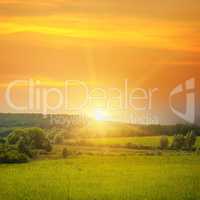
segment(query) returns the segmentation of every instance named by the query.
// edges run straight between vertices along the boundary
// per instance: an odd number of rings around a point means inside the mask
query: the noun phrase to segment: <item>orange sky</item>
[[[5,88],[9,82],[18,79],[38,79],[44,81],[49,85],[54,86],[65,80],[75,79],[85,81],[92,86],[105,87],[122,87],[124,79],[129,79],[129,88],[140,87],[148,88],[157,87],[161,90],[160,95],[157,101],[157,110],[161,109],[165,110],[165,104],[164,99],[167,92],[178,84],[192,77],[198,78],[200,74],[200,11],[200,0],[155,0],[151,1],[143,0],[138,1],[132,0],[91,0],[36,0],[32,1],[22,0],[0,0],[0,45],[0,93],[1,97],[0,108],[2,112],[8,112],[12,111],[6,106],[5,99]],[[20,91],[16,91],[15,98],[20,102],[23,95],[19,98]],[[160,118],[166,119],[166,116]]]

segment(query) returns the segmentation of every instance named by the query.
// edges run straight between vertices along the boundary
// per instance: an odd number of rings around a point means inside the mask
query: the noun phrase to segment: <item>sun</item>
[[[93,114],[94,118],[98,121],[102,121],[107,120],[108,116],[107,112],[103,110],[97,109],[96,109]]]

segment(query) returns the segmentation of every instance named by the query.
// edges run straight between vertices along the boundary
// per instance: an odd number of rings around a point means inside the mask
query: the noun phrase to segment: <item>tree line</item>
[[[0,113],[0,136],[6,136],[10,134],[16,127],[39,127],[43,129],[50,129],[55,128],[64,129],[68,137],[73,137],[73,129],[82,128],[86,127],[90,124],[95,123],[90,119],[80,120],[80,116],[76,115],[48,115],[44,117],[42,114],[6,114]],[[107,126],[108,128],[107,132],[107,136],[112,137],[121,136],[125,137],[126,136],[137,136],[172,135],[182,134],[186,135],[188,132],[195,131],[196,135],[200,137],[200,128],[198,125],[190,124],[163,125],[145,125],[131,124],[127,124],[116,122],[107,122]],[[94,132],[87,129],[88,136],[94,136]],[[62,123],[56,123],[56,120],[52,120],[58,118],[62,119]],[[77,123],[69,124],[68,122],[72,120],[73,117],[73,121],[77,121]]]

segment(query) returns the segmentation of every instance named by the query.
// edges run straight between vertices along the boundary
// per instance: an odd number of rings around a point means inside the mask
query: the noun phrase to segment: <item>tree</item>
[[[169,144],[169,141],[167,136],[162,136],[160,139],[160,148],[163,149],[167,149]]]
[[[44,142],[43,147],[43,149],[47,151],[48,152],[50,152],[52,150],[52,146],[49,140],[46,139]]]
[[[51,151],[52,147],[50,142],[46,136],[43,130],[39,128],[27,128],[25,129],[15,129],[10,133],[6,139],[6,142],[0,142],[0,162],[5,163],[16,163],[27,162],[29,159],[34,157],[34,152],[35,152],[39,150]]]
[[[28,157],[32,158],[33,156],[33,152],[40,149],[43,150],[48,151],[48,152],[52,150],[52,146],[50,142],[46,136],[43,130],[39,128],[29,128],[27,129],[15,129],[8,137],[8,145],[13,146],[11,145],[16,146],[19,153],[23,153],[27,155]]]
[[[44,132],[41,128],[29,128],[28,131],[28,139],[30,140],[29,143],[30,143],[32,148],[35,149],[45,149],[45,143],[48,139],[45,137],[45,133]]]
[[[25,139],[26,138],[21,137],[18,142],[17,147],[19,152],[22,153],[23,153],[29,156],[30,157],[32,157],[31,149],[30,148],[29,143],[28,145]]]

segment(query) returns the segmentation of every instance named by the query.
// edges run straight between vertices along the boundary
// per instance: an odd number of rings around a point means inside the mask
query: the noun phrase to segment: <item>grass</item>
[[[159,147],[160,145],[160,137],[162,136],[149,136],[141,137],[135,136],[137,137],[112,137],[88,138],[79,140],[70,139],[65,142],[72,144],[80,143],[84,144],[84,143],[88,144],[104,146],[109,145],[121,145],[123,146],[128,144],[128,143],[137,145],[150,146],[155,147]],[[200,147],[200,137],[197,138],[196,146]],[[173,139],[173,137],[172,136],[168,136],[170,145],[171,144]]]
[[[200,148],[200,137],[197,137],[196,146]]]
[[[128,143],[155,147],[159,146],[160,137],[137,137],[103,138],[95,138],[83,139],[94,145],[90,146],[86,146],[66,145],[70,152],[74,155],[66,159],[62,159],[62,151],[66,144],[60,145],[55,145],[53,151],[49,154],[41,156],[40,160],[35,161],[25,164],[18,164],[14,165],[0,164],[0,200],[88,200],[169,200],[173,199],[178,200],[195,200],[200,199],[200,156],[196,153],[177,151],[165,151],[155,150],[151,151],[145,150],[137,150],[124,148],[122,147]],[[123,145],[116,148],[109,147],[113,144]],[[200,137],[195,145],[200,146]],[[76,143],[76,140],[70,140],[71,143]],[[170,142],[173,140],[169,137]]]
[[[95,155],[91,156],[82,156],[74,157],[63,160],[47,160],[35,161],[27,164],[13,165],[0,165],[0,199],[9,200],[48,200],[52,199],[67,200],[143,200],[169,200],[173,199],[180,200],[195,200],[200,199],[200,157],[196,155],[168,156],[99,156]]]
[[[104,145],[109,144],[107,145],[118,144],[125,145],[129,143],[134,144],[148,146],[155,146],[153,147],[159,146],[160,141],[160,137],[159,136],[155,136],[153,137],[122,137],[108,138],[104,138],[88,139],[88,142],[90,142],[97,145],[97,144]]]

